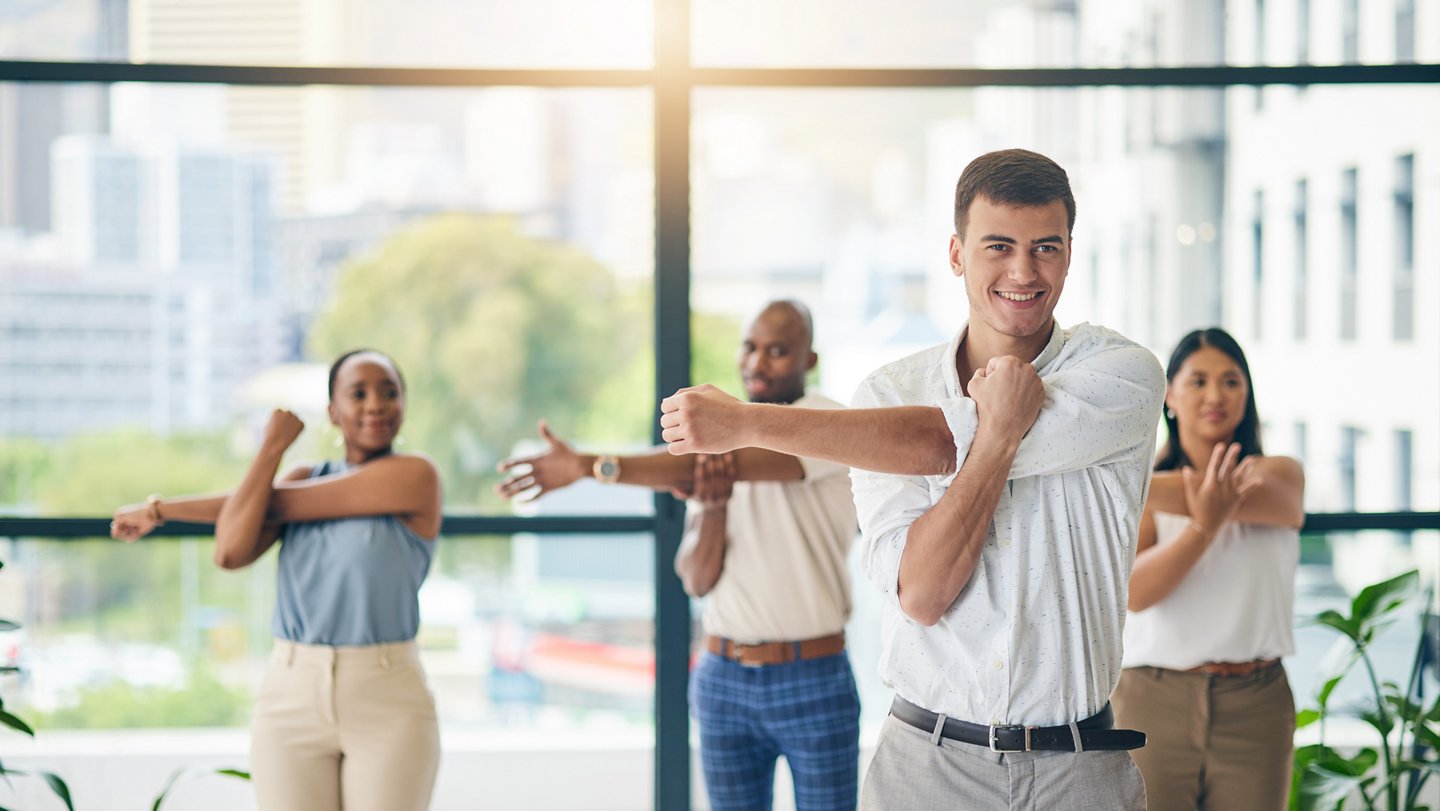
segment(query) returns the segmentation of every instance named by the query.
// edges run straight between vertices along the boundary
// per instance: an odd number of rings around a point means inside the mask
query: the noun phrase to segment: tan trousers
[[[1138,729],[1147,734],[1147,745],[1133,753],[1146,785],[1150,811],[1280,811],[1286,807],[1291,778],[1295,711],[1293,697],[1283,667],[1278,666],[1246,677],[1225,677],[1148,667],[1126,668],[1111,699],[1118,727]]]
[[[276,641],[253,712],[250,768],[260,810],[269,811],[420,811],[428,807],[439,761],[439,740],[436,710],[413,642],[337,648]]]

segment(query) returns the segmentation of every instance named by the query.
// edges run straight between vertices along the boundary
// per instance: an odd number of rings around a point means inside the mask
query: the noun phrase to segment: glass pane
[[[1304,535],[1301,541],[1301,559],[1296,578],[1296,654],[1285,663],[1298,710],[1318,707],[1316,695],[1324,680],[1336,676],[1337,652],[1351,651],[1340,632],[1313,621],[1320,612],[1333,609],[1348,617],[1352,614],[1351,600],[1365,587],[1417,568],[1421,574],[1417,594],[1396,613],[1396,624],[1380,633],[1368,650],[1378,681],[1404,685],[1410,677],[1418,648],[1425,594],[1434,599],[1439,575],[1435,563],[1440,560],[1440,532],[1395,533],[1373,530],[1367,531]],[[1342,709],[1374,705],[1372,686],[1360,664],[1342,679],[1327,703],[1333,712],[1325,724],[1325,742],[1334,747],[1374,746],[1375,730]],[[1440,675],[1433,662],[1422,674],[1422,695],[1434,697]],[[1428,606],[1432,650],[1440,638],[1440,601]],[[1317,742],[1320,729],[1313,727],[1297,730],[1297,746]]]
[[[983,68],[1339,64],[1343,62],[1386,63],[1409,58],[1390,31],[1424,22],[1419,15],[1398,13],[1383,4],[1349,4],[1358,8],[1347,14],[1341,4],[1300,2],[1132,3],[1023,1],[949,2],[945,0],[896,0],[882,6],[860,0],[794,0],[782,4],[760,0],[693,0],[692,36],[694,63],[701,66]]]
[[[291,452],[295,462],[336,456],[339,437],[325,412],[327,364],[343,350],[368,345],[392,353],[410,385],[402,450],[428,453],[441,467],[449,509],[509,510],[492,492],[496,463],[533,436],[542,416],[567,439],[624,448],[647,444],[653,420],[653,181],[649,93],[641,90],[534,90],[287,89],[156,85],[77,86],[0,84],[0,141],[17,147],[0,152],[0,466],[0,504],[40,515],[99,515],[152,491],[169,494],[228,489],[239,479],[271,408],[290,407],[309,425]]]
[[[1414,148],[1439,160],[1430,126],[1398,115],[1337,130],[1334,141],[1305,138],[1306,124],[1381,98],[1387,109],[1433,109],[1440,101],[1435,87],[1269,88],[1258,110],[1254,90],[718,90],[696,91],[693,135],[694,229],[692,302],[698,317],[741,319],[761,300],[794,295],[814,306],[821,367],[817,387],[845,401],[863,376],[883,364],[950,338],[966,316],[965,293],[947,265],[955,180],[980,152],[1014,146],[1036,149],[1057,159],[1070,175],[1078,204],[1072,265],[1057,316],[1063,325],[1087,320],[1114,328],[1152,348],[1162,363],[1181,334],[1218,323],[1234,333],[1248,352],[1261,412],[1272,428],[1264,436],[1266,451],[1304,458],[1310,511],[1343,510],[1346,463],[1340,449],[1342,427],[1361,427],[1352,464],[1357,510],[1394,510],[1404,487],[1417,511],[1440,509],[1440,382],[1407,372],[1440,363],[1440,336],[1431,327],[1429,345],[1393,345],[1388,323],[1392,271],[1388,250],[1360,254],[1360,278],[1379,286],[1361,310],[1361,330],[1372,357],[1405,357],[1405,371],[1365,377],[1366,396],[1352,400],[1323,376],[1335,364],[1338,256],[1342,168],[1359,156],[1360,245],[1385,244],[1393,235],[1394,160]],[[1435,582],[1436,533],[1367,532],[1310,541],[1299,578],[1298,617],[1307,617],[1376,580],[1414,566]],[[880,599],[855,567],[854,610],[847,634],[862,698],[865,741],[872,744],[891,695],[874,672],[880,649]],[[1305,190],[1305,269],[1311,317],[1305,341],[1292,328],[1297,189]],[[1291,671],[1297,697],[1309,696],[1316,664],[1334,640],[1307,624]],[[1265,229],[1263,302],[1255,300],[1252,230],[1261,191]],[[1410,430],[1414,485],[1404,482],[1394,430]],[[1386,648],[1386,668],[1414,641],[1414,623],[1407,620]],[[1416,231],[1417,250],[1440,251],[1440,236]],[[1434,295],[1416,301],[1434,314]],[[1252,334],[1257,315],[1266,325],[1261,336]]]
[[[962,288],[947,265],[955,180],[965,165],[981,152],[1016,145],[1055,157],[1070,175],[1078,206],[1072,264],[1057,316],[1063,324],[1088,321],[1109,326],[1150,347],[1163,362],[1184,332],[1217,324],[1231,330],[1249,353],[1261,415],[1276,427],[1266,444],[1275,453],[1307,454],[1311,511],[1341,510],[1347,505],[1340,441],[1342,425],[1358,430],[1353,462],[1356,510],[1389,510],[1396,501],[1393,430],[1414,430],[1415,510],[1440,506],[1440,381],[1403,371],[1437,364],[1433,276],[1415,282],[1416,306],[1431,307],[1427,337],[1395,342],[1391,318],[1398,156],[1415,153],[1415,177],[1440,159],[1433,133],[1440,120],[1397,113],[1333,128],[1325,140],[1306,137],[1313,121],[1343,119],[1345,109],[1440,110],[1440,89],[1408,85],[1214,90],[1093,89],[869,90],[703,89],[694,94],[693,307],[701,317],[741,320],[766,297],[795,296],[812,304],[821,359],[818,387],[845,401],[863,376],[881,364],[951,337],[968,311]],[[1355,211],[1358,281],[1356,352],[1397,359],[1396,374],[1367,378],[1365,404],[1334,392],[1317,374],[1337,361],[1344,269],[1340,222],[1347,211]],[[1415,229],[1416,257],[1440,252],[1440,234]],[[1416,182],[1413,204],[1417,212],[1438,190]],[[1293,424],[1307,423],[1310,448],[1295,447]],[[722,328],[706,339],[717,358],[727,343]],[[1309,311],[1309,326],[1297,341],[1293,320]],[[1343,179],[1352,168],[1358,178],[1352,200]],[[1297,251],[1296,227],[1303,231],[1307,250]],[[1257,223],[1267,236],[1257,254]],[[1293,146],[1277,154],[1276,138]]]
[[[151,0],[127,3],[110,0],[28,0],[0,6],[0,59],[88,60],[177,63],[493,68],[647,68],[653,61],[653,3],[646,0],[356,0],[341,3],[328,0]]]
[[[129,546],[109,541],[0,541],[0,617],[21,623],[19,630],[0,631],[0,665],[19,665],[21,673],[0,678],[5,707],[34,726],[39,735],[31,743],[7,729],[6,768],[54,770],[70,783],[80,808],[105,805],[96,798],[123,796],[147,805],[178,767],[246,768],[250,710],[271,644],[270,614],[274,601],[274,554],[245,570],[226,572],[212,565],[210,540],[152,540]],[[651,795],[654,672],[652,543],[649,535],[514,536],[510,537],[445,537],[421,596],[420,653],[440,715],[443,759],[434,799],[435,808],[469,808],[478,795],[498,807],[561,807],[590,794],[613,797],[614,807],[645,807]],[[254,808],[248,785],[212,774],[187,778],[167,805],[224,809]],[[20,807],[48,807],[43,786],[14,777]],[[569,777],[562,782],[544,779],[562,766]]]

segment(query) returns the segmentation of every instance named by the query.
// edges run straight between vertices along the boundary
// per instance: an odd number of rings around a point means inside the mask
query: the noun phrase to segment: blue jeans
[[[752,668],[704,651],[690,680],[690,703],[699,727],[702,765],[712,811],[755,811],[772,807],[776,757],[784,755],[792,773],[798,811],[844,811],[857,807],[859,698],[847,654]]]

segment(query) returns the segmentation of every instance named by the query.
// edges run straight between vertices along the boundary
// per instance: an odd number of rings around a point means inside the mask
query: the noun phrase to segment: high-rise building
[[[336,64],[343,60],[345,37],[356,14],[347,11],[338,0],[130,0],[129,53],[135,62],[284,65]],[[281,156],[280,199],[284,211],[301,211],[309,197],[336,178],[340,164],[334,148],[341,94],[332,88],[280,88],[232,86],[225,88],[226,138],[238,148],[264,148]]]
[[[1262,412],[1276,441],[1267,450],[1305,455],[1309,507],[1314,510],[1435,510],[1440,503],[1440,324],[1416,316],[1440,308],[1440,233],[1417,224],[1440,221],[1440,88],[1430,85],[1239,88],[1230,91],[1229,115],[1225,321],[1248,350]],[[1360,4],[1340,24],[1304,13],[1307,4],[1237,2],[1230,3],[1231,36],[1254,47],[1257,63],[1301,57],[1312,63],[1434,61],[1440,58],[1440,15],[1417,15],[1404,4]],[[1304,447],[1286,447],[1285,436],[1304,436]]]

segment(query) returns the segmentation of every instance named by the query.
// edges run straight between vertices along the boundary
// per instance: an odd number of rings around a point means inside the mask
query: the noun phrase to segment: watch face
[[[600,470],[603,476],[607,478],[613,477],[618,474],[618,465],[616,462],[607,460],[607,461],[602,462]]]

